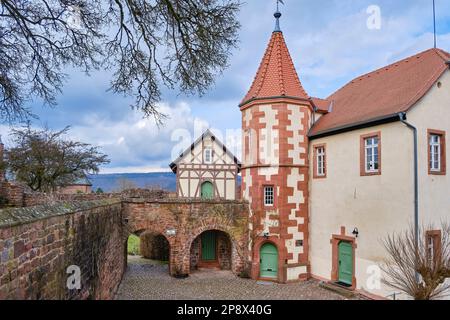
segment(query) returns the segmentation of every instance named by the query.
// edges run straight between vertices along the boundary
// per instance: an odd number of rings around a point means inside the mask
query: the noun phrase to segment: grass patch
[[[128,239],[127,250],[129,255],[140,255],[140,239],[138,236],[134,235],[130,235]]]

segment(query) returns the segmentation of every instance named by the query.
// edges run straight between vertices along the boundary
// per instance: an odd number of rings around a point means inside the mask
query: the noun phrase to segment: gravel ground
[[[319,281],[313,280],[292,284],[279,284],[238,278],[229,271],[195,271],[188,279],[176,279],[169,276],[168,271],[168,266],[157,262],[137,257],[130,257],[128,259],[128,267],[116,296],[117,300],[346,300],[346,298],[340,295],[319,287]],[[355,299],[361,299],[358,295]]]

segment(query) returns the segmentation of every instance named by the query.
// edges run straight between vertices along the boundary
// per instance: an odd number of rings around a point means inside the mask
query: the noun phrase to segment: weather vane
[[[279,10],[279,5],[280,3],[284,5],[284,4],[283,0],[276,0],[277,10],[274,16],[276,19],[276,24],[274,32],[281,32],[281,30],[279,20],[282,15],[281,14]]]
[[[283,0],[276,0],[277,6],[277,12],[279,12],[279,3],[283,4],[284,6],[284,4]]]

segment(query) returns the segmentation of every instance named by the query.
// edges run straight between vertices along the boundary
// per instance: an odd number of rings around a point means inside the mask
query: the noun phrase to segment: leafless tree
[[[0,0],[0,114],[3,121],[13,121],[23,119],[33,115],[25,106],[27,100],[39,97],[48,105],[56,105],[55,95],[60,92],[67,77],[64,71],[68,66],[80,69],[89,74],[94,69],[105,69],[113,73],[109,89],[115,93],[135,97],[132,107],[143,111],[146,116],[152,116],[161,124],[165,116],[158,111],[157,103],[160,99],[162,84],[172,89],[176,87],[183,93],[204,93],[213,83],[216,75],[221,73],[227,65],[231,50],[237,43],[237,32],[240,26],[236,18],[241,4],[239,0]]]
[[[433,226],[423,227],[419,230],[418,238],[419,240],[416,245],[416,235],[413,227],[403,233],[393,234],[384,239],[383,243],[388,253],[388,257],[385,262],[382,268],[386,276],[383,279],[383,283],[393,288],[403,292],[417,300],[428,300],[441,298],[449,294],[450,286],[450,224],[442,223],[439,234],[435,234],[432,238],[426,230],[434,230]]]
[[[12,129],[11,135],[13,143],[12,147],[6,150],[6,166],[8,170],[14,174],[16,180],[24,183],[29,186],[32,190],[37,191],[48,192],[55,191],[58,187],[70,184],[81,178],[85,178],[88,173],[97,173],[99,170],[99,165],[104,164],[109,162],[106,155],[102,154],[98,148],[85,143],[70,140],[65,138],[65,136],[69,130],[69,127],[57,132],[53,132],[46,128],[42,130],[33,130],[29,124],[24,128]]]

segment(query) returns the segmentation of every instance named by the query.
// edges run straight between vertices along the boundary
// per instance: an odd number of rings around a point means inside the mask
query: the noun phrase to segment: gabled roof
[[[440,49],[430,49],[359,77],[350,82],[326,99],[332,102],[332,110],[320,118],[310,131],[310,137],[328,134],[337,130],[355,125],[376,121],[407,111],[419,101],[432,87],[449,67],[450,54]]]
[[[218,139],[214,136],[212,132],[208,129],[188,148],[175,160],[169,165],[172,171],[175,173],[177,172],[177,167],[180,160],[182,159],[188,154],[200,143],[207,137],[211,137],[212,140],[221,147],[223,151],[227,153],[234,161],[238,166],[240,171],[241,164],[237,157],[233,155],[229,149]]]
[[[290,54],[285,42],[282,32],[278,31],[273,33],[261,63],[250,89],[242,101],[240,107],[253,100],[268,98],[274,98],[285,97],[303,99],[309,99],[308,95],[304,89],[300,81],[296,71]]]
[[[89,178],[85,177],[81,177],[83,178],[79,178],[74,182],[68,185],[75,186],[92,186],[92,184]]]

